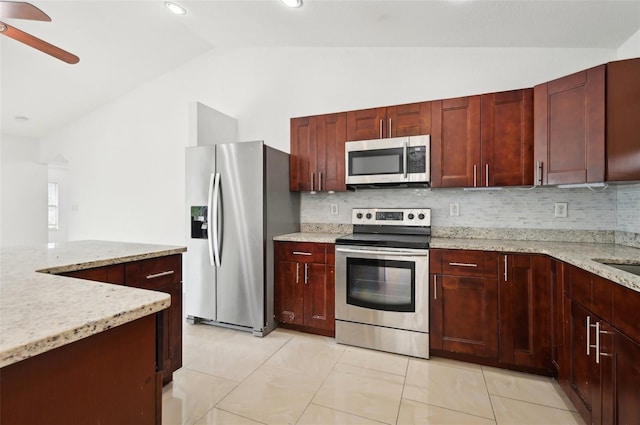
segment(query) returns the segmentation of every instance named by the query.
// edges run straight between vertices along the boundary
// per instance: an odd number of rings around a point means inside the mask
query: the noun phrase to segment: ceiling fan
[[[63,61],[70,64],[74,64],[80,62],[78,57],[58,47],[9,25],[4,22],[0,21],[0,33],[32,47]],[[51,21],[50,17],[38,8],[27,2],[5,1],[0,1],[0,18],[10,18],[41,21]]]

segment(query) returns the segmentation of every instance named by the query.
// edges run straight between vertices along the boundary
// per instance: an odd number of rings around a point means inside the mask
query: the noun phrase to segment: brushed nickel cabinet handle
[[[469,267],[477,267],[477,264],[471,263],[464,263],[454,262],[450,262],[449,265],[452,266]]]
[[[147,275],[146,278],[147,279],[152,279],[170,275],[174,274],[176,272],[173,270],[169,270],[171,271],[164,271],[159,273]]]
[[[508,258],[506,254],[504,257],[504,279],[506,283],[508,280]]]
[[[296,263],[296,281],[294,282],[298,283],[299,281],[299,269],[300,263]]]
[[[379,126],[379,138],[383,139],[383,119],[380,119]]]
[[[473,187],[477,187],[477,166],[478,165],[474,164],[473,169]]]
[[[308,282],[308,270],[309,264],[307,263],[305,263],[304,272],[304,284],[306,285]]]
[[[318,183],[318,191],[322,191],[322,172],[317,173],[319,174]]]
[[[486,163],[485,168],[485,186],[488,187],[489,187],[489,165],[490,164]]]
[[[586,346],[587,356],[591,355],[590,354],[590,350],[591,346],[590,341],[590,330],[591,326],[590,321],[590,316],[587,316],[586,319]]]
[[[310,175],[310,191],[314,191],[314,181],[315,173],[311,172]]]
[[[392,137],[392,120],[390,117],[388,120],[388,126],[387,137]]]
[[[433,278],[434,297],[434,300],[437,300],[437,275],[434,275]]]
[[[294,255],[298,255],[311,256],[312,254],[313,253],[298,251],[293,251],[292,254]]]

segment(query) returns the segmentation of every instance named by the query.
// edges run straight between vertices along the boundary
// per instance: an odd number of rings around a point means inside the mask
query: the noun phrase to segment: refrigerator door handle
[[[215,227],[213,224],[212,218],[213,204],[212,206],[214,184],[215,178],[215,173],[211,173],[210,175],[208,195],[207,202],[207,221],[208,225],[207,236],[207,244],[210,262],[211,266],[215,266],[212,243],[213,237],[211,230]]]
[[[220,267],[220,259],[218,243],[218,205],[220,177],[220,173],[211,173],[209,185],[208,206],[207,214],[208,226],[208,244],[209,257],[211,266],[216,267]]]

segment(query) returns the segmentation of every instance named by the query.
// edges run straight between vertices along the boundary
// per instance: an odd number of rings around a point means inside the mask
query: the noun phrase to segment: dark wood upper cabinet
[[[435,188],[456,187],[473,187],[478,186],[480,179],[480,126],[481,96],[476,96],[433,101],[431,108],[431,186]]]
[[[345,161],[344,144],[346,140],[346,113],[337,113],[309,117],[293,118],[290,122],[290,191],[346,191],[345,178]]]
[[[421,135],[430,133],[430,124],[431,102],[421,102],[415,103],[368,109],[352,111],[347,112],[347,141],[365,140],[395,137],[400,137]]]
[[[605,83],[606,65],[601,65],[590,69],[572,74],[534,87],[534,159],[536,163],[536,171],[535,184],[546,185],[604,182],[605,160]]]
[[[640,58],[636,58],[608,63],[606,79],[607,84],[606,101],[607,106],[606,125],[606,148],[607,160],[606,181],[640,181]]]
[[[492,187],[499,186],[524,186],[533,184],[533,89],[525,89],[482,95],[481,124],[481,164],[479,173],[481,177],[478,186]]]

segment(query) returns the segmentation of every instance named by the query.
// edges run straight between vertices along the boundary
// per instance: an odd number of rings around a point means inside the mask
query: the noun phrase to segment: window
[[[58,212],[59,208],[59,203],[58,184],[53,182],[48,182],[48,230],[58,230],[59,226],[59,216]]]

